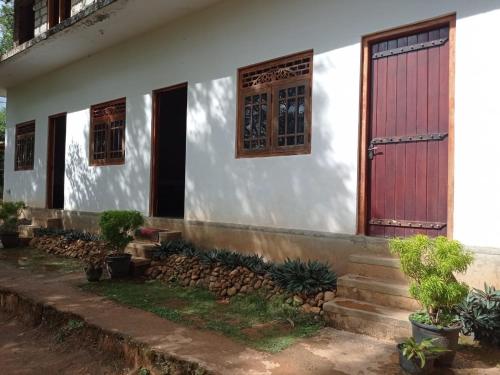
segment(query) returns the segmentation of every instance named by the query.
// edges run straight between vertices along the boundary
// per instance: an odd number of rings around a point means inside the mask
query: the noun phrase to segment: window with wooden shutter
[[[25,123],[16,125],[16,131],[15,138],[16,142],[15,147],[15,165],[14,169],[17,171],[26,170],[32,170],[34,167],[34,158],[35,136],[35,121]]]
[[[90,161],[90,165],[104,165],[123,164],[125,160],[125,134],[126,112],[126,99],[122,98],[114,101],[91,106]]]
[[[308,51],[239,69],[238,76],[238,92],[237,157],[248,157],[301,154],[310,153],[311,147],[311,91],[312,81],[313,51]]]
[[[49,29],[57,25],[67,19],[71,17],[71,0],[48,0],[48,15]]]

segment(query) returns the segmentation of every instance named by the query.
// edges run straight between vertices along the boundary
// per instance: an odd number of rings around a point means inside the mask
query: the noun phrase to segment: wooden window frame
[[[366,235],[368,227],[368,204],[369,198],[368,185],[368,143],[370,119],[371,62],[370,47],[375,43],[390,38],[395,38],[416,32],[421,32],[438,27],[449,26],[449,121],[448,140],[449,144],[448,151],[448,190],[447,237],[451,239],[453,235],[454,195],[454,140],[455,128],[454,124],[455,112],[455,66],[456,32],[456,13],[450,14],[415,23],[370,34],[363,37],[361,43],[360,101],[359,147],[358,178],[357,228],[356,233],[360,235]]]
[[[124,165],[125,161],[126,117],[126,97],[114,100],[93,105],[92,104],[90,111],[90,133],[89,140],[90,138],[89,151],[89,162],[90,166]],[[110,147],[110,135],[111,133],[109,128],[112,121],[123,120],[123,130],[121,136],[121,144],[122,156],[119,158],[111,158],[110,155],[111,152]],[[105,135],[106,139],[105,148],[105,153],[106,155],[104,159],[94,159],[94,129],[97,124],[102,124],[106,123]],[[104,122],[100,119],[103,117],[98,118],[94,117],[94,111],[99,107],[114,107],[118,105],[124,105],[124,110],[122,114],[112,115]]]
[[[244,67],[238,69],[238,93],[236,135],[236,158],[245,158],[279,156],[311,154],[312,132],[312,106],[313,72],[313,49],[301,52],[292,54]],[[304,84],[305,90],[304,137],[305,141],[303,145],[283,146],[278,146],[279,96],[278,94],[280,89],[299,86]],[[245,97],[251,95],[268,93],[266,138],[267,140],[266,148],[257,150],[248,150],[243,148]],[[305,58],[309,58],[309,73],[292,77],[256,84],[250,87],[244,87],[243,74],[253,71],[261,71],[286,62]]]
[[[57,25],[67,19],[71,17],[71,9],[72,5],[70,0],[69,3],[69,8],[66,0],[51,0],[47,0],[48,14],[48,21],[49,29]],[[57,7],[58,12],[56,15],[55,11]],[[56,8],[55,2],[57,1],[58,5]]]
[[[14,167],[14,171],[26,171],[34,169],[35,149],[36,133],[36,127],[35,120],[22,123],[16,125],[15,132],[15,144]],[[33,144],[32,159],[25,163],[21,165],[18,162],[18,157],[20,156],[18,153],[18,141],[21,137],[26,139],[28,136],[33,137]],[[23,134],[18,134],[22,129],[29,127],[33,127],[33,130],[27,133]]]

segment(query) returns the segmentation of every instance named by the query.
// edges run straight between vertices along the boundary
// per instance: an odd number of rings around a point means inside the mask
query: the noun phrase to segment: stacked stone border
[[[204,265],[196,256],[191,257],[180,255],[172,255],[163,260],[151,262],[150,267],[146,269],[144,274],[147,279],[171,282],[176,282],[185,287],[202,287],[208,289],[221,299],[229,299],[235,296],[248,294],[254,292],[259,292],[268,299],[275,297],[283,297],[287,303],[301,309],[304,312],[322,316],[324,315],[323,307],[324,303],[333,300],[337,293],[333,290],[322,291],[312,295],[292,294],[276,285],[274,281],[267,275],[259,275],[244,267],[238,267],[230,269],[219,264]],[[55,255],[85,260],[95,255],[105,253],[109,247],[104,241],[85,241],[81,240],[69,241],[62,236],[45,236],[32,238],[30,246]]]

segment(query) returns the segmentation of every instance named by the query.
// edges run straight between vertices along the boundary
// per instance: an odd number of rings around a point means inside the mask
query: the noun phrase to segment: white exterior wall
[[[363,35],[457,11],[456,76],[455,238],[471,245],[500,247],[500,201],[496,195],[500,188],[500,175],[493,165],[500,136],[498,94],[500,84],[499,51],[495,46],[500,30],[500,1],[434,0],[326,1],[233,1],[224,2],[26,84],[9,90],[7,148],[5,171],[5,199],[21,199],[33,206],[44,207],[47,148],[47,117],[67,110],[67,120],[65,208],[69,210],[96,211],[115,208],[139,210],[147,214],[149,206],[151,102],[152,90],[187,81],[189,85],[185,219],[354,234],[356,229],[360,57],[360,42]],[[314,50],[314,72],[312,112],[312,155],[235,159],[237,68],[310,48]],[[89,105],[127,96],[126,161],[125,166],[88,167]],[[13,172],[14,124],[36,119],[35,170],[23,172]]]

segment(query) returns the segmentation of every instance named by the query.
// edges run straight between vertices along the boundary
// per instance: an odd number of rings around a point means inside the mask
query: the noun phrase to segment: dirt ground
[[[117,375],[126,374],[130,371],[124,367],[119,358],[111,358],[91,348],[81,346],[75,338],[67,338],[62,341],[57,335],[40,326],[36,328],[29,327],[0,311],[0,373],[4,375],[30,375],[34,374],[55,375],[88,375]]]

